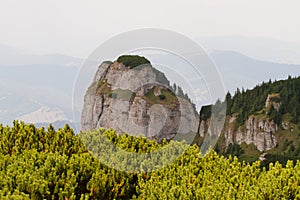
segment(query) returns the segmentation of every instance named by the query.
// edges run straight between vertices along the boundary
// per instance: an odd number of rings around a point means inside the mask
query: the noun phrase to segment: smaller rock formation
[[[277,138],[276,140],[275,134],[278,129],[278,125],[274,121],[269,119],[266,115],[252,115],[248,117],[248,118],[242,126],[236,127],[237,114],[230,115],[232,116],[227,116],[224,127],[222,131],[224,135],[224,141],[227,148],[231,144],[236,143],[240,145],[243,143],[249,144],[253,143],[259,151],[263,152],[271,149],[275,147],[277,143]],[[280,98],[279,94],[271,94],[270,96],[269,94],[265,105],[267,110],[272,106],[277,110],[279,110],[281,105]],[[210,124],[210,118],[201,121],[200,124],[199,133],[200,137],[205,137],[208,131],[208,128]],[[285,123],[285,127],[289,127]]]
[[[271,106],[273,106],[275,110],[279,111],[281,104],[281,98],[279,94],[269,94],[266,101],[265,107],[268,108]]]
[[[235,139],[236,143],[241,144],[244,142],[248,145],[252,143],[256,146],[259,151],[264,151],[269,150],[275,147],[277,142],[275,137],[274,135],[275,133],[278,129],[277,125],[272,121],[253,116],[251,116],[246,120],[245,124],[246,126],[244,129],[240,127],[236,133],[235,135]]]

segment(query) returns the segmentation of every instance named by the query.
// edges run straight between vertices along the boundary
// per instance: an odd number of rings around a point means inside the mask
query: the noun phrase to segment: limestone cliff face
[[[150,139],[155,139],[160,141],[164,138],[171,139],[178,133],[182,133],[197,132],[198,124],[198,117],[195,112],[191,103],[185,99],[176,96],[169,88],[169,82],[163,74],[148,64],[133,68],[128,67],[119,62],[103,62],[100,66],[94,77],[93,82],[87,91],[85,95],[81,121],[83,130],[90,130],[102,127],[115,129],[117,132],[137,135],[141,133]]]
[[[248,144],[248,145],[252,143],[256,146],[259,151],[264,151],[269,150],[275,147],[277,143],[276,139],[274,135],[278,128],[276,124],[272,121],[265,119],[260,118],[260,117],[251,116],[246,120],[245,125],[245,127],[239,127],[237,131],[234,133],[232,129],[228,129],[225,138],[227,138],[226,140],[226,144],[232,143],[234,142],[240,144],[244,143]],[[230,120],[235,121],[233,120],[236,120],[231,118]]]
[[[277,140],[275,134],[278,129],[278,125],[274,121],[269,119],[268,115],[266,114],[272,105],[278,112],[281,105],[280,98],[279,94],[269,94],[266,100],[265,107],[259,115],[252,115],[248,117],[248,118],[242,126],[236,127],[237,113],[226,117],[225,124],[222,130],[217,130],[223,133],[225,146],[227,147],[231,144],[239,144],[246,143],[247,145],[254,144],[258,150],[262,152],[269,150],[277,146]],[[210,118],[200,121],[199,133],[200,137],[204,137],[209,132]],[[288,123],[282,123],[282,128],[288,129]]]
[[[237,132],[236,131],[235,141],[239,144],[243,143],[244,141],[247,145],[252,143],[256,146],[259,151],[264,151],[269,150],[275,147],[277,142],[275,137],[274,135],[278,128],[274,121],[270,121],[265,119],[262,119],[258,117],[250,116],[245,123],[246,127],[243,131],[243,128],[239,128]]]
[[[240,144],[245,143],[248,145],[252,143],[256,146],[258,150],[262,152],[273,148],[276,146],[277,142],[276,138],[274,134],[278,130],[278,126],[272,121],[258,117],[254,116],[250,116],[246,121],[244,125],[235,130],[234,125],[236,121],[236,116],[227,116],[226,123],[222,131],[224,135],[226,147],[227,147],[231,144],[235,143]],[[207,132],[209,125],[209,120],[201,121],[200,125],[200,129],[199,133],[201,137],[204,137]]]

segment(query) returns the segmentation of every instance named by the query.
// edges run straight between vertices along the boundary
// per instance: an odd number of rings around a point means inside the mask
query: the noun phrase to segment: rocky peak
[[[273,106],[275,110],[279,111],[281,104],[281,98],[279,94],[269,94],[266,101],[265,106],[266,108],[270,108],[268,107]]]
[[[155,69],[150,63],[142,59],[135,57],[143,61],[144,63],[134,62],[130,60],[130,56],[126,56],[114,62],[104,62],[99,66],[92,83],[85,95],[81,121],[83,130],[90,130],[102,127],[107,128],[112,128],[121,133],[125,132],[137,135],[142,133],[151,139],[155,139],[159,141],[164,138],[171,139],[178,133],[182,134],[193,132],[197,133],[198,123],[198,117],[191,103],[186,99],[176,96],[170,88],[169,82],[163,73]],[[121,59],[126,63],[119,62]]]

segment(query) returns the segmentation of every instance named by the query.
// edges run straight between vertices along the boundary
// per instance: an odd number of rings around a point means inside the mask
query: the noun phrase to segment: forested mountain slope
[[[222,154],[228,155],[229,154],[239,156],[242,160],[251,161],[257,160],[260,157],[266,164],[271,161],[278,160],[285,164],[287,159],[298,160],[300,157],[300,77],[294,78],[290,77],[286,80],[276,81],[270,81],[257,86],[251,90],[237,90],[233,96],[229,92],[226,97],[227,114],[226,121],[217,145],[216,150]],[[201,125],[200,135],[206,135],[205,125],[209,124],[210,115],[209,110],[210,106],[202,108],[201,115]]]

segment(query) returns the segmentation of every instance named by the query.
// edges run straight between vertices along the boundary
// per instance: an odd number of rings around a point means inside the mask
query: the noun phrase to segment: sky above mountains
[[[173,30],[195,39],[199,37],[210,36],[237,35],[252,37],[262,37],[295,43],[300,43],[300,14],[299,10],[300,1],[296,0],[228,0],[224,1],[216,0],[168,0],[160,1],[156,0],[148,1],[133,0],[129,1],[113,0],[109,1],[95,0],[81,1],[63,0],[28,0],[24,1],[14,0],[2,0],[0,10],[0,42],[9,45],[26,50],[30,53],[42,54],[59,53],[84,58],[101,43],[116,34],[135,29],[149,27],[161,28]]]
[[[61,119],[72,120],[72,100],[73,84],[82,61],[95,49],[105,41],[118,34],[140,28],[155,28],[168,29],[182,34],[194,40],[206,49],[222,74],[226,90],[234,91],[238,87],[250,88],[261,82],[270,79],[284,79],[290,74],[294,76],[299,76],[300,52],[300,14],[299,10],[300,1],[296,0],[186,0],[143,1],[137,0],[125,1],[113,0],[109,1],[95,0],[79,1],[63,0],[28,0],[24,1],[14,0],[1,0],[0,13],[0,87],[0,123],[9,123],[17,117],[30,118],[34,115],[38,119],[40,113],[49,114],[42,123],[56,116]],[[175,65],[175,60],[167,58],[171,65]]]

